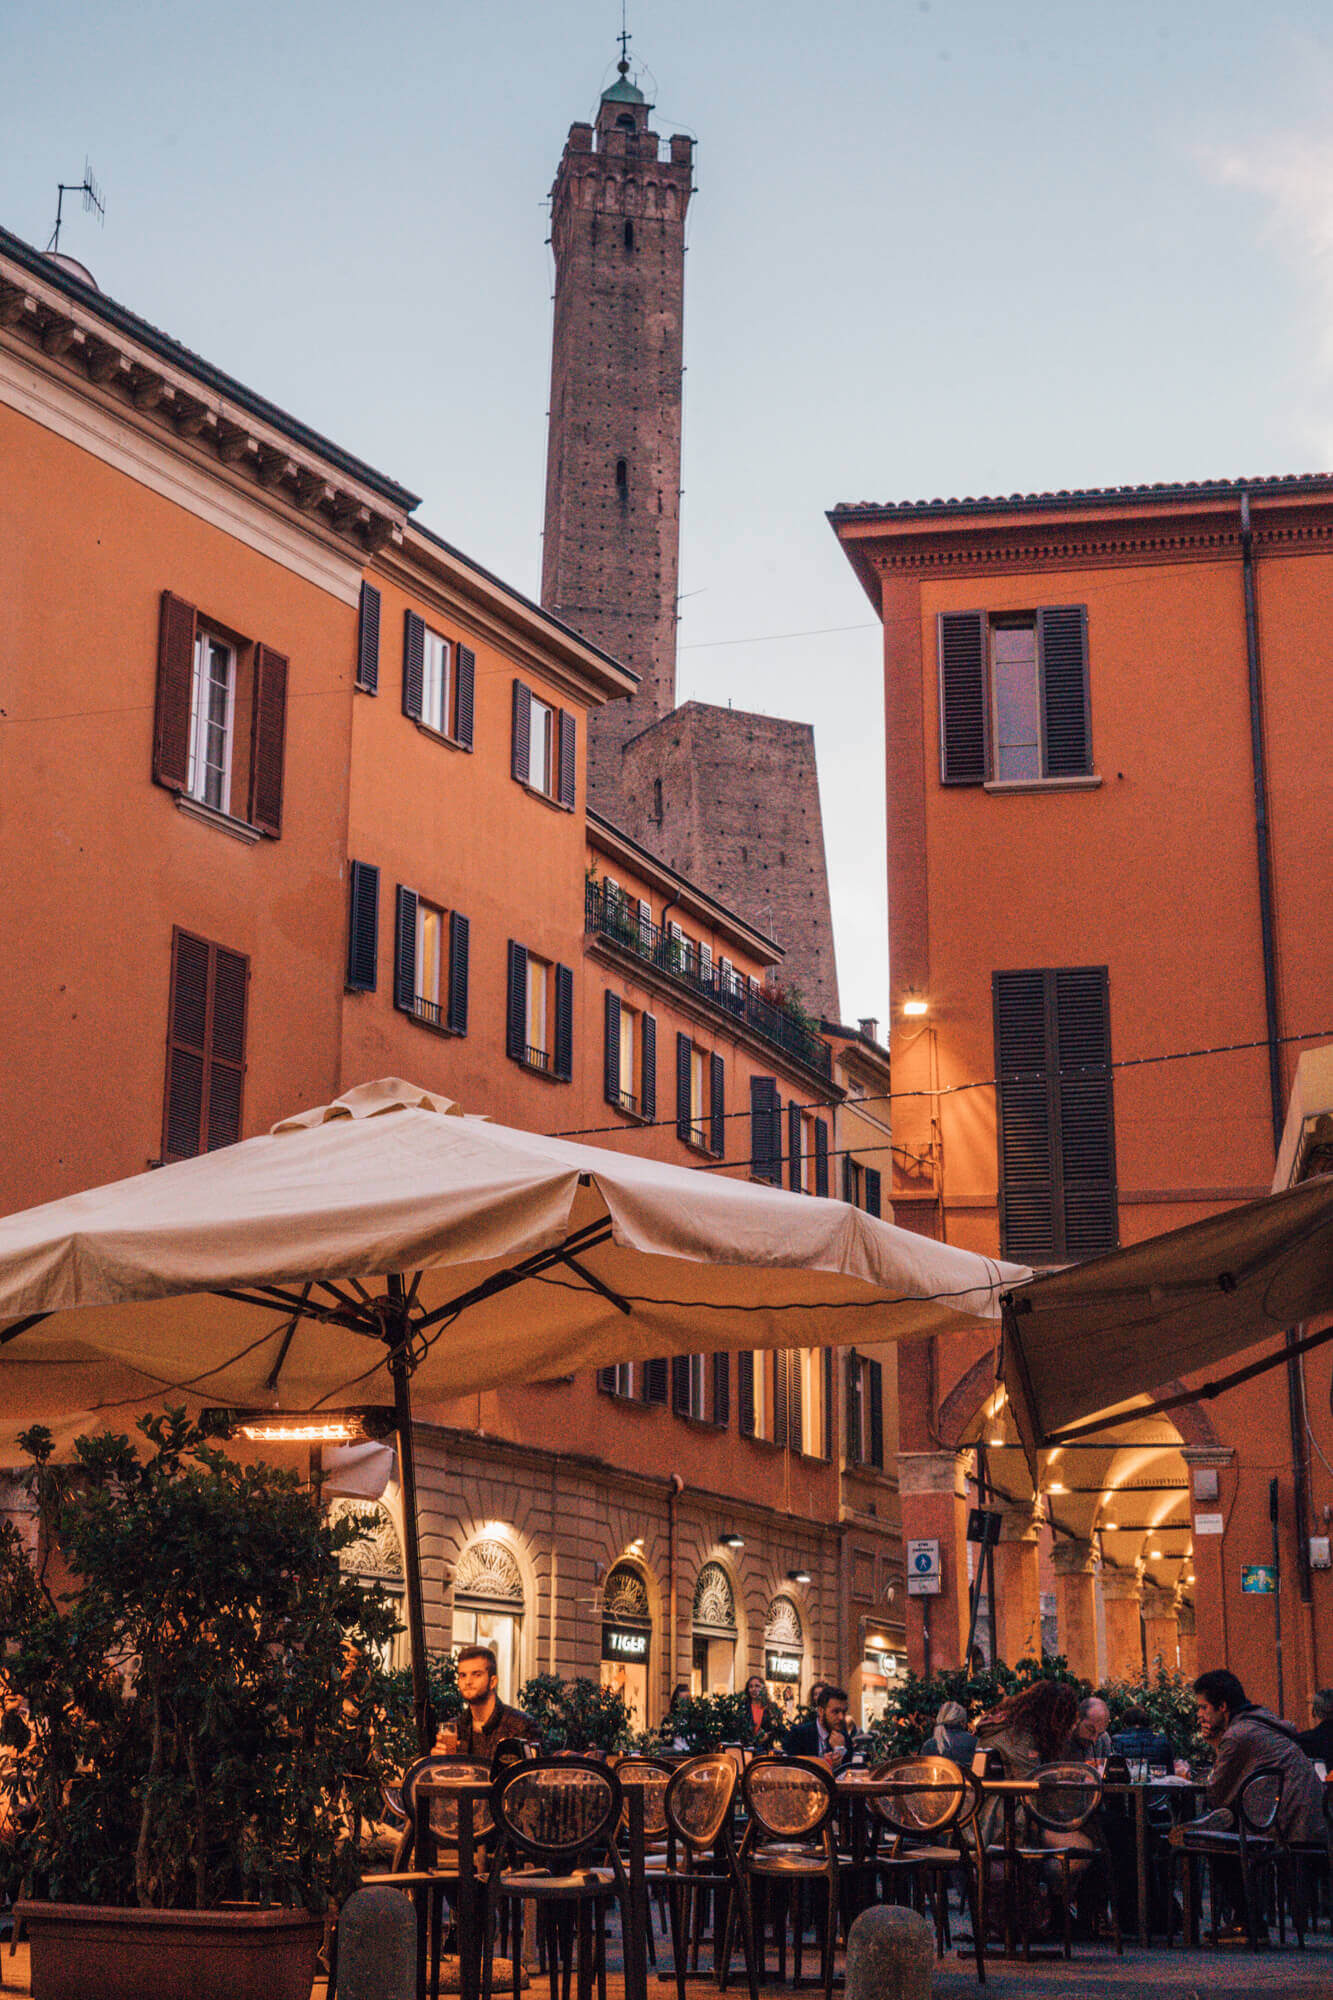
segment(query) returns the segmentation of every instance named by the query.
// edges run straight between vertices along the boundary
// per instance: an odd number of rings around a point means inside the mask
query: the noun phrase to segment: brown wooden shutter
[[[772,1352],[773,1412],[772,1442],[786,1447],[790,1437],[789,1406],[788,1355],[783,1349]]]
[[[854,1197],[854,1183],[853,1164],[849,1153],[844,1152],[840,1164],[841,1198],[845,1203],[852,1204]]]
[[[1095,1255],[1116,1247],[1118,1224],[1107,968],[1093,967],[994,974],[993,983],[999,1110],[1002,1242],[1005,1254],[1029,1262],[1059,1262]]]
[[[373,694],[377,694],[380,644],[381,592],[374,586],[363,580],[360,591],[356,685],[364,691]]]
[[[190,723],[196,631],[196,608],[166,591],[161,595],[152,772],[153,780],[168,788],[183,792],[188,785]]]
[[[940,613],[938,628],[941,735],[941,781],[946,784],[979,784],[985,780],[987,764],[986,685],[986,616],[984,612]]]
[[[671,1397],[673,1413],[678,1416],[687,1416],[691,1414],[690,1401],[690,1357],[678,1355],[671,1358]]]
[[[862,1460],[862,1360],[854,1349],[848,1349],[845,1356],[845,1454],[849,1464],[859,1464]]]
[[[372,865],[352,860],[350,868],[349,920],[346,984],[350,991],[375,991],[377,983],[378,907],[379,869]]]
[[[424,648],[425,630],[424,621],[415,613],[409,610],[404,613],[404,636],[402,702],[403,713],[410,718],[419,721],[423,718],[424,692]]]
[[[573,969],[558,963],[554,969],[554,1037],[553,1074],[558,1079],[566,1081],[572,1079],[573,1046]]]
[[[251,765],[248,815],[252,825],[274,838],[280,836],[282,819],[288,672],[288,659],[260,643],[254,647],[254,695],[252,717]]]
[[[466,1035],[468,1028],[470,957],[470,923],[468,918],[457,910],[450,913],[450,949],[446,1024],[451,1031],[460,1035]]]
[[[1043,775],[1053,777],[1091,774],[1090,717],[1087,660],[1087,618],[1085,606],[1045,607],[1037,612],[1038,659],[1043,712]]]
[[[834,1362],[832,1348],[824,1348],[823,1353],[823,1416],[821,1446],[821,1456],[830,1461],[834,1455],[836,1411]]]
[[[883,1400],[883,1368],[880,1362],[871,1360],[867,1363],[869,1398],[869,1457],[871,1465],[882,1470],[884,1465]]]
[[[643,1400],[648,1404],[665,1405],[668,1399],[669,1364],[666,1358],[653,1358],[645,1364]]]
[[[750,1079],[751,1119],[750,1170],[754,1177],[778,1185],[781,1181],[781,1160],[780,1127],[775,1080],[772,1076],[755,1076]]]
[[[640,1098],[640,1111],[645,1120],[655,1121],[657,1105],[656,1096],[657,1064],[657,1028],[656,1017],[646,1013],[642,1016],[642,1068]]]
[[[508,947],[506,1024],[506,1051],[510,1058],[526,1062],[527,1035],[527,950],[510,939]]]
[[[718,1352],[712,1356],[712,1405],[711,1420],[715,1426],[724,1428],[728,1426],[730,1415],[730,1352]]]
[[[622,1084],[620,1073],[620,1036],[621,1004],[619,996],[608,990],[604,996],[604,1095],[608,1102],[619,1106],[621,1100]]]
[[[879,1170],[866,1167],[864,1171],[864,1210],[868,1214],[879,1218],[882,1213],[881,1174]]]
[[[725,1081],[725,1060],[720,1054],[712,1053],[710,1060],[710,1151],[718,1158],[725,1157],[726,1141]]]
[[[756,1356],[753,1350],[740,1350],[738,1355],[738,1429],[741,1435],[754,1436],[756,1429],[754,1378]]]
[[[399,884],[397,888],[395,920],[395,1007],[409,1013],[416,1012],[416,943],[418,896],[411,890]]]
[[[816,1196],[827,1197],[829,1193],[829,1155],[827,1122],[817,1118],[814,1123],[814,1192]]]
[[[801,1358],[800,1350],[787,1350],[785,1354],[787,1385],[787,1411],[788,1443],[791,1449],[798,1452],[803,1451],[803,1401],[800,1362]]]
[[[1072,1260],[1095,1256],[1115,1248],[1119,1238],[1107,970],[1103,967],[1055,971],[1053,975],[1058,1066],[1059,1148],[1063,1200],[1064,1256]]]
[[[596,1372],[597,1387],[602,1393],[611,1394],[617,1393],[617,1385],[618,1371],[615,1364],[599,1368]]]
[[[577,719],[573,713],[561,710],[559,714],[559,803],[568,810],[573,810],[575,804]]]
[[[183,1159],[233,1143],[241,1136],[249,963],[245,956],[177,929],[173,931],[167,1065],[162,1153],[164,1159]]]
[[[689,1036],[678,1032],[676,1038],[676,1127],[678,1139],[688,1144],[693,1136],[690,1099],[692,1042]]]
[[[793,1101],[787,1106],[788,1188],[794,1191],[800,1191],[802,1183],[802,1116],[799,1102]]]
[[[531,716],[531,694],[521,681],[515,678],[513,682],[512,734],[511,741],[511,772],[514,779],[525,784],[529,782]]]
[[[457,741],[469,749],[473,748],[474,739],[475,683],[475,651],[459,642],[455,649],[455,670],[456,684],[455,707],[455,736]]]
[[[1053,1132],[1055,1116],[1054,1077],[1050,1074],[1046,982],[1042,971],[997,972],[992,976],[997,1083],[1001,1229],[1004,1254],[1028,1262],[1051,1262],[1057,1255],[1056,1211],[1058,1161]]]

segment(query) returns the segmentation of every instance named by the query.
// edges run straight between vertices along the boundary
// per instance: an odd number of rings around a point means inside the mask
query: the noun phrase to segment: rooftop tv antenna
[[[84,213],[95,212],[101,223],[105,218],[105,205],[102,191],[92,171],[90,163],[86,156],[84,175],[81,182],[76,184],[58,184],[57,214],[52,235],[47,247],[48,254],[58,252],[63,218],[63,197],[66,192],[82,193]]]

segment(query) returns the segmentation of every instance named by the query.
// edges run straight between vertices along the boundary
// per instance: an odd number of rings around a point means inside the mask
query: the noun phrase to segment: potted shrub
[[[78,1439],[72,1468],[54,1468],[48,1432],[25,1433],[41,1530],[35,1556],[10,1523],[0,1525],[0,1671],[12,1698],[1,1726],[20,1829],[7,1861],[30,1937],[35,1999],[183,1996],[183,2000],[308,2000],[327,1910],[358,1878],[353,1828],[378,1799],[381,1678],[374,1651],[397,1627],[387,1603],[340,1570],[338,1553],[363,1531],[353,1520],[330,1524],[292,1473],[235,1463],[216,1447],[227,1420],[214,1412],[196,1424],[179,1412],[141,1423],[146,1449],[113,1434]]]
[[[518,1705],[537,1726],[544,1749],[551,1754],[560,1752],[612,1754],[628,1747],[633,1733],[631,1713],[621,1693],[583,1676],[566,1681],[553,1674],[540,1674],[527,1681],[520,1690]]]

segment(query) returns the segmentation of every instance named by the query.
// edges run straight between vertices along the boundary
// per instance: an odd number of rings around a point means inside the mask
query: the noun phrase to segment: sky
[[[686,270],[686,375],[679,694],[815,723],[844,1018],[887,1013],[882,722],[879,628],[823,516],[836,503],[1329,469],[1333,458],[1333,14],[1327,0],[1009,0],[824,0],[630,0],[631,55],[661,132],[688,131],[698,142]],[[69,207],[61,247],[86,261],[105,291],[422,496],[419,518],[529,595],[538,595],[552,286],[546,201],[569,123],[591,117],[618,55],[619,0],[359,4],[282,0],[209,6],[106,0],[96,7],[48,3],[5,13],[6,117],[0,147],[0,223],[42,247],[54,222],[56,184],[92,164],[106,195],[105,225]]]

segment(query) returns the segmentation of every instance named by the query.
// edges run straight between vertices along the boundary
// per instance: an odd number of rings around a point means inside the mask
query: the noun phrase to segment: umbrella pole
[[[425,1636],[424,1603],[420,1563],[419,1528],[412,1432],[409,1358],[405,1341],[393,1348],[388,1359],[393,1386],[399,1472],[402,1494],[407,1615],[417,1736],[421,1755],[429,1754],[434,1741],[435,1727],[430,1694]]]

